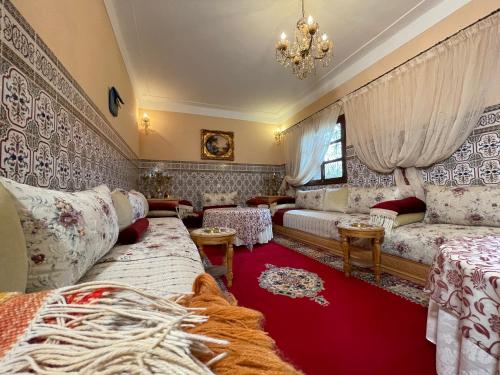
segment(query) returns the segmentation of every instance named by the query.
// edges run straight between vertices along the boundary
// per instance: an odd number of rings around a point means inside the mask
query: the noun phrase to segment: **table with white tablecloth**
[[[203,218],[203,227],[226,227],[236,230],[236,235],[234,244],[237,246],[245,245],[251,250],[254,244],[260,243],[261,244],[269,242],[273,238],[271,217],[270,210],[266,208],[261,208],[237,207],[235,208],[223,208],[209,209],[205,210]]]
[[[449,241],[442,245],[431,268],[426,288],[430,295],[427,325],[427,339],[436,344],[436,356],[437,370],[439,374],[500,374],[500,235],[478,237],[467,237]]]

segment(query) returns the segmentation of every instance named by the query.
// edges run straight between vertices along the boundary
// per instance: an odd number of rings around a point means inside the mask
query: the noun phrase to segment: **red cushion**
[[[148,200],[149,209],[150,211],[161,210],[175,211],[178,204],[177,201],[172,201],[152,200]]]
[[[203,207],[203,211],[207,210],[208,209],[225,208],[234,208],[238,206],[236,205],[216,205],[212,206],[205,206]]]
[[[193,205],[190,201],[186,200],[179,200],[179,205],[182,205],[189,206],[193,207]]]
[[[286,209],[280,209],[275,212],[272,218],[272,223],[278,225],[283,226],[284,214],[288,211],[293,210],[292,208],[288,208]]]
[[[262,204],[267,204],[267,200],[266,202],[263,198],[257,197],[253,197],[249,199],[246,202],[247,205],[251,205],[256,206]]]
[[[424,212],[426,211],[426,204],[421,200],[415,197],[410,197],[398,200],[393,200],[381,202],[373,206],[372,208],[376,208],[389,210],[397,212],[399,214],[404,214]]]
[[[295,203],[295,198],[293,197],[282,197],[284,198],[280,198],[277,200],[277,204],[291,204]]]
[[[141,218],[129,226],[124,229],[119,233],[118,242],[122,244],[133,244],[139,242],[147,230],[149,226],[149,220],[146,218]]]

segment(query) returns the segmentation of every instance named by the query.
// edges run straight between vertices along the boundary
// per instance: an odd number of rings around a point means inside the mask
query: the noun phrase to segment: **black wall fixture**
[[[108,99],[109,105],[109,109],[111,113],[114,117],[118,117],[118,111],[121,106],[124,102],[120,96],[116,88],[114,86],[109,89]]]

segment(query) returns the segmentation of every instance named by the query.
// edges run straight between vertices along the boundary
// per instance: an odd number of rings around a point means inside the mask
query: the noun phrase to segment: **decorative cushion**
[[[174,211],[175,211],[177,206],[178,206],[178,201],[174,201],[156,200],[148,200],[149,211],[165,210]]]
[[[349,187],[348,192],[348,200],[347,213],[370,213],[370,208],[376,204],[384,201],[393,200],[404,198],[404,196],[397,187],[373,188]]]
[[[134,221],[147,216],[149,209],[148,202],[145,196],[140,192],[131,189],[128,193],[128,197],[131,204],[133,208],[133,213]]]
[[[132,224],[133,220],[133,212],[132,207],[128,198],[126,194],[124,194],[122,190],[114,190],[111,195],[112,197],[114,207],[117,214],[118,220],[119,230],[122,230]]]
[[[500,188],[495,186],[448,187],[431,185],[426,185],[426,193],[427,210],[425,218],[425,223],[435,223],[479,226],[489,226],[500,227]]]
[[[11,195],[0,183],[0,237],[1,241],[0,250],[0,292],[12,291],[19,291],[24,292],[26,288],[28,269],[28,260],[26,250],[26,243],[18,214]]]
[[[119,233],[118,242],[122,244],[134,244],[140,241],[144,234],[147,230],[149,226],[149,220],[146,218],[141,218],[123,230]]]
[[[65,286],[73,284],[94,264],[112,248],[118,238],[118,219],[113,204],[110,190],[104,185],[86,191],[71,193],[50,190],[22,184],[0,177],[0,183],[15,197],[14,204],[20,219],[26,242],[28,261],[28,279],[26,288],[28,292]]]
[[[417,213],[421,213],[426,211],[426,205],[423,201],[416,197],[407,197],[407,198],[385,201],[375,204],[371,209],[381,209],[393,211],[399,215],[404,214]]]
[[[148,213],[147,217],[149,218],[162,217],[177,217],[177,215],[176,211],[166,210],[150,210]]]
[[[237,192],[232,192],[228,193],[202,193],[202,203],[204,207],[209,206],[233,205],[237,205]]]
[[[423,221],[423,220],[425,216],[425,212],[419,212],[415,213],[411,213],[398,215],[394,221],[394,225],[393,226],[394,228],[406,225]]]
[[[314,210],[323,210],[323,204],[325,192],[325,189],[315,189],[317,190],[303,191],[298,190],[296,193],[296,208],[302,208]]]
[[[343,187],[338,189],[326,189],[325,193],[324,200],[323,210],[328,211],[347,212],[348,194],[348,187]]]

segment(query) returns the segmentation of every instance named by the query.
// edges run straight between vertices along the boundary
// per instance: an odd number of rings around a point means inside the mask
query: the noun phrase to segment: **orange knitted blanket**
[[[216,374],[225,375],[249,375],[253,374],[266,375],[298,375],[303,374],[290,364],[282,360],[277,353],[274,340],[262,329],[263,315],[258,311],[238,306],[234,296],[230,295],[229,300],[222,294],[215,281],[209,274],[202,274],[196,279],[193,285],[194,295],[186,298],[179,303],[191,308],[203,308],[197,315],[205,315],[209,317],[207,321],[188,330],[189,332],[226,340],[231,343],[227,346],[212,344],[206,345],[217,355],[226,351],[227,356],[221,360],[214,363],[211,367]],[[199,355],[199,359],[206,363],[213,355],[207,356]]]

